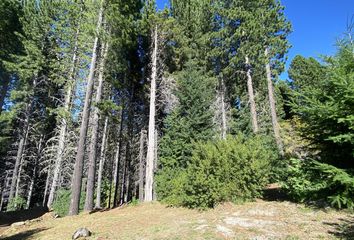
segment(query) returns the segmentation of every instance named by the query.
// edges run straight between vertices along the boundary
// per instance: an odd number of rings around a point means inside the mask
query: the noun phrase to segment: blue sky
[[[292,47],[289,52],[289,59],[287,65],[288,66],[294,56],[299,54],[309,58],[309,56],[318,57],[322,54],[329,55],[334,53],[336,48],[335,45],[336,39],[342,35],[345,32],[348,19],[354,14],[354,0],[283,0],[281,1],[285,8],[285,12],[286,16],[293,26],[293,31],[289,38]],[[168,2],[168,0],[157,0],[157,4],[159,8],[163,8]],[[288,74],[283,74],[281,78],[286,79]]]

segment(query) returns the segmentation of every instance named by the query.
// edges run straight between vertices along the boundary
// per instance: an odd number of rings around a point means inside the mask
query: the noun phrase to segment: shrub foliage
[[[14,197],[9,203],[7,207],[7,211],[15,211],[20,210],[24,208],[26,204],[26,200],[24,198],[20,197]]]
[[[336,208],[345,208],[354,209],[354,176],[348,171],[335,167],[332,165],[322,163],[312,160],[307,160],[291,159],[289,164],[285,172],[286,179],[283,180],[282,185],[292,199],[296,201],[303,202],[314,200],[324,200]]]
[[[195,144],[194,150],[190,161],[187,168],[183,171],[176,173],[177,176],[172,176],[172,182],[168,183],[174,187],[167,192],[164,188],[163,181],[159,188],[161,195],[165,197],[164,201],[173,205],[184,206],[191,208],[198,208],[203,209],[213,207],[219,203],[228,201],[237,202],[252,199],[261,196],[263,187],[268,183],[269,175],[271,166],[271,162],[275,159],[275,155],[273,151],[265,146],[264,141],[261,137],[255,137],[247,138],[242,135],[238,135],[224,140],[219,140],[214,142],[200,143]],[[168,180],[167,176],[161,179]]]
[[[55,213],[62,217],[66,216],[68,214],[70,203],[71,191],[69,190],[62,189],[58,191],[57,194],[56,198],[53,204],[53,209]],[[81,192],[80,203],[79,209],[81,210],[84,208],[85,196],[85,192]]]

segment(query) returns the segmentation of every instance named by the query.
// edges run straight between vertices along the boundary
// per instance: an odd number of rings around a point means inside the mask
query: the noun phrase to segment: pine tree
[[[341,168],[353,168],[353,149],[354,144],[353,137],[353,93],[354,86],[353,59],[353,53],[354,45],[350,38],[345,38],[338,44],[338,50],[335,56],[331,57],[325,58],[325,65],[322,65],[312,59],[296,58],[292,62],[290,71],[295,90],[291,100],[291,106],[293,111],[300,119],[304,124],[300,129],[303,137],[309,141],[312,147],[317,151],[321,161],[329,163]],[[314,71],[307,71],[309,69]]]
[[[49,77],[51,70],[50,61],[55,57],[51,50],[55,45],[50,36],[50,24],[55,15],[55,11],[51,11],[52,7],[51,3],[45,1],[39,5],[32,3],[26,4],[22,6],[23,16],[19,19],[23,29],[20,34],[20,38],[24,47],[24,54],[17,55],[13,62],[7,62],[8,69],[17,74],[18,78],[17,88],[11,92],[12,100],[15,105],[12,110],[17,114],[22,130],[18,132],[19,136],[18,141],[14,167],[12,173],[12,179],[9,194],[9,202],[15,196],[19,196],[21,185],[20,183],[22,171],[27,171],[23,167],[28,158],[33,143],[40,140],[33,137],[40,136],[43,134],[34,135],[34,131],[40,131],[37,123],[47,124],[49,118],[47,109],[55,105],[51,99],[55,95],[50,93],[55,89],[52,81],[45,81]],[[50,129],[41,128],[45,131],[46,135]]]
[[[85,145],[87,136],[88,124],[90,112],[90,108],[94,81],[94,77],[97,59],[98,48],[99,40],[99,33],[101,28],[103,16],[103,2],[102,0],[98,16],[96,34],[92,51],[92,56],[91,60],[90,71],[87,81],[87,88],[85,96],[85,103],[84,108],[82,114],[82,120],[80,130],[80,135],[74,169],[72,184],[72,191],[70,207],[69,211],[69,215],[77,215],[79,211],[79,205],[81,192],[83,169],[83,165],[85,149]]]
[[[71,9],[71,14],[74,16],[62,14],[65,16],[63,23],[60,22],[58,23],[63,25],[68,24],[73,29],[66,29],[62,30],[66,33],[68,40],[62,37],[61,41],[69,45],[70,52],[72,50],[71,62],[69,62],[68,67],[64,71],[68,69],[67,79],[64,85],[64,92],[62,110],[58,115],[58,137],[57,150],[55,158],[52,181],[48,198],[47,205],[50,210],[53,203],[58,184],[60,172],[61,167],[65,149],[65,145],[67,142],[67,137],[70,120],[70,117],[69,117],[73,99],[73,89],[75,89],[76,83],[76,77],[78,70],[79,46],[80,29],[82,24],[83,6],[81,5],[75,5]],[[67,5],[63,4],[62,8],[65,12]],[[54,77],[58,80],[60,79],[57,73]],[[59,52],[64,52],[61,48]],[[64,76],[67,74],[61,72]]]
[[[96,171],[96,157],[98,137],[99,117],[99,110],[96,105],[93,111],[92,128],[90,144],[89,149],[89,160],[88,177],[86,190],[85,211],[92,211],[94,203],[93,204],[94,196],[95,179]],[[104,81],[105,76],[104,75],[105,66],[105,62],[107,58],[108,49],[109,47],[107,43],[103,43],[101,49],[101,59],[99,71],[98,76],[98,83],[96,91],[95,101],[94,104],[98,105],[101,101]]]
[[[158,196],[162,199],[168,198],[173,192],[174,184],[173,180],[187,167],[193,148],[194,142],[201,141],[205,141],[211,139],[214,134],[213,129],[213,112],[211,108],[214,98],[216,79],[205,74],[205,69],[198,67],[197,64],[190,60],[183,71],[176,73],[177,85],[176,95],[179,99],[179,103],[175,110],[166,118],[164,125],[164,133],[160,145],[160,154],[158,176],[157,182],[158,192]]]
[[[23,14],[20,7],[20,4],[14,1],[9,0],[5,0],[0,2],[0,32],[2,33],[0,37],[0,114],[2,112],[6,97],[9,97],[9,93],[11,88],[11,84],[12,72],[7,63],[8,62],[12,63],[15,59],[11,56],[16,55],[23,53],[23,46],[19,37],[16,33],[22,32],[22,26],[20,20],[21,15]]]

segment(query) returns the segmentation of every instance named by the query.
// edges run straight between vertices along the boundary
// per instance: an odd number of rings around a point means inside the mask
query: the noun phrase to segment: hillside
[[[3,240],[26,239],[70,239],[75,230],[81,227],[87,227],[93,234],[89,239],[101,240],[120,239],[258,239],[353,239],[353,233],[354,218],[348,213],[327,209],[315,209],[288,202],[275,202],[259,200],[255,202],[240,205],[226,204],[220,206],[215,209],[203,212],[180,208],[171,208],[159,203],[145,204],[140,204],[136,206],[126,206],[112,210],[55,219],[48,213],[39,218],[38,221],[32,221],[22,226],[14,227],[8,227],[0,233]]]

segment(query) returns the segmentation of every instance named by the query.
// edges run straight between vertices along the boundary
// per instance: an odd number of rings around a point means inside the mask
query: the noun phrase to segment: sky
[[[293,31],[289,37],[289,41],[292,46],[288,53],[287,69],[291,61],[296,55],[302,55],[309,58],[310,56],[318,58],[322,55],[329,55],[334,54],[336,49],[335,44],[337,38],[343,35],[346,30],[347,23],[354,14],[354,0],[281,0],[281,2],[285,7],[285,14],[288,20],[292,23]],[[163,8],[168,2],[168,0],[157,0],[157,4],[159,8]],[[283,73],[280,78],[285,80],[287,78],[287,74]]]

